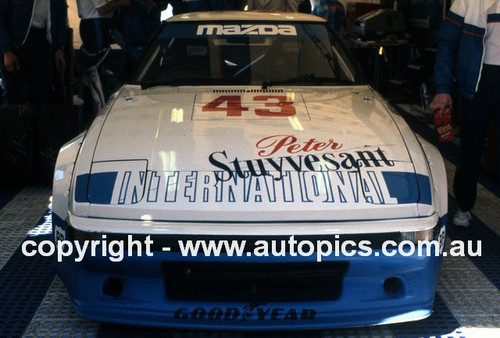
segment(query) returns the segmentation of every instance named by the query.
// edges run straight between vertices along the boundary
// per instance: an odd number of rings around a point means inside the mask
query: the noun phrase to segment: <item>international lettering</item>
[[[288,170],[280,172],[280,179],[276,180],[273,174],[265,175],[254,175],[255,173],[242,169],[239,173],[226,171],[207,172],[189,171],[151,171],[147,173],[146,179],[140,179],[141,174],[133,172],[119,173],[116,180],[110,204],[127,205],[142,203],[168,204],[177,203],[210,203],[214,205],[230,203],[238,203],[268,205],[283,203],[291,203],[307,205],[309,203],[323,203],[344,204],[351,203],[360,204],[364,203],[389,204],[397,203],[396,199],[391,196],[381,171],[375,170],[300,171],[294,170]],[[353,166],[357,161],[347,160],[343,166]],[[298,167],[307,165],[294,163]],[[142,195],[136,193],[142,191]]]

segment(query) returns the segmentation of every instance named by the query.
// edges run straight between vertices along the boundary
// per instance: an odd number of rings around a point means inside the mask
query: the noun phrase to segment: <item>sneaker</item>
[[[470,224],[472,217],[470,212],[468,211],[466,211],[458,210],[455,215],[453,219],[453,223],[457,226],[464,227],[468,227]]]

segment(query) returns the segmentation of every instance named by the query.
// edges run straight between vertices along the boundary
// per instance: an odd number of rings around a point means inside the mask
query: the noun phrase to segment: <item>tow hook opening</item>
[[[117,298],[122,295],[123,289],[123,283],[120,278],[114,277],[109,277],[104,281],[103,286],[103,293],[106,295],[111,296]]]
[[[390,294],[394,295],[400,292],[403,288],[403,283],[401,279],[396,277],[390,277],[385,280],[383,286],[385,291]]]

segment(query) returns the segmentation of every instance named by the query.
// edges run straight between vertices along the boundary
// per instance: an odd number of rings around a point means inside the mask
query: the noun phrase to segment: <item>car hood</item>
[[[406,143],[391,112],[368,86],[349,87],[268,89],[250,88],[150,88],[144,90],[137,86],[127,86],[119,92],[103,118],[95,137],[87,137],[82,152],[93,155],[87,166],[79,165],[75,196],[76,213],[99,217],[137,219],[207,221],[273,221],[371,219],[410,217],[418,216],[418,203],[430,203],[428,195],[428,175],[416,174]]]

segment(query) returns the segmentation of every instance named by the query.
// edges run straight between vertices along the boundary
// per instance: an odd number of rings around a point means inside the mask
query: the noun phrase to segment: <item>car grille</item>
[[[167,298],[171,300],[227,302],[285,302],[335,300],[341,295],[343,278],[348,266],[348,262],[294,263],[249,263],[215,262],[164,262],[162,266],[165,279],[165,289]]]

